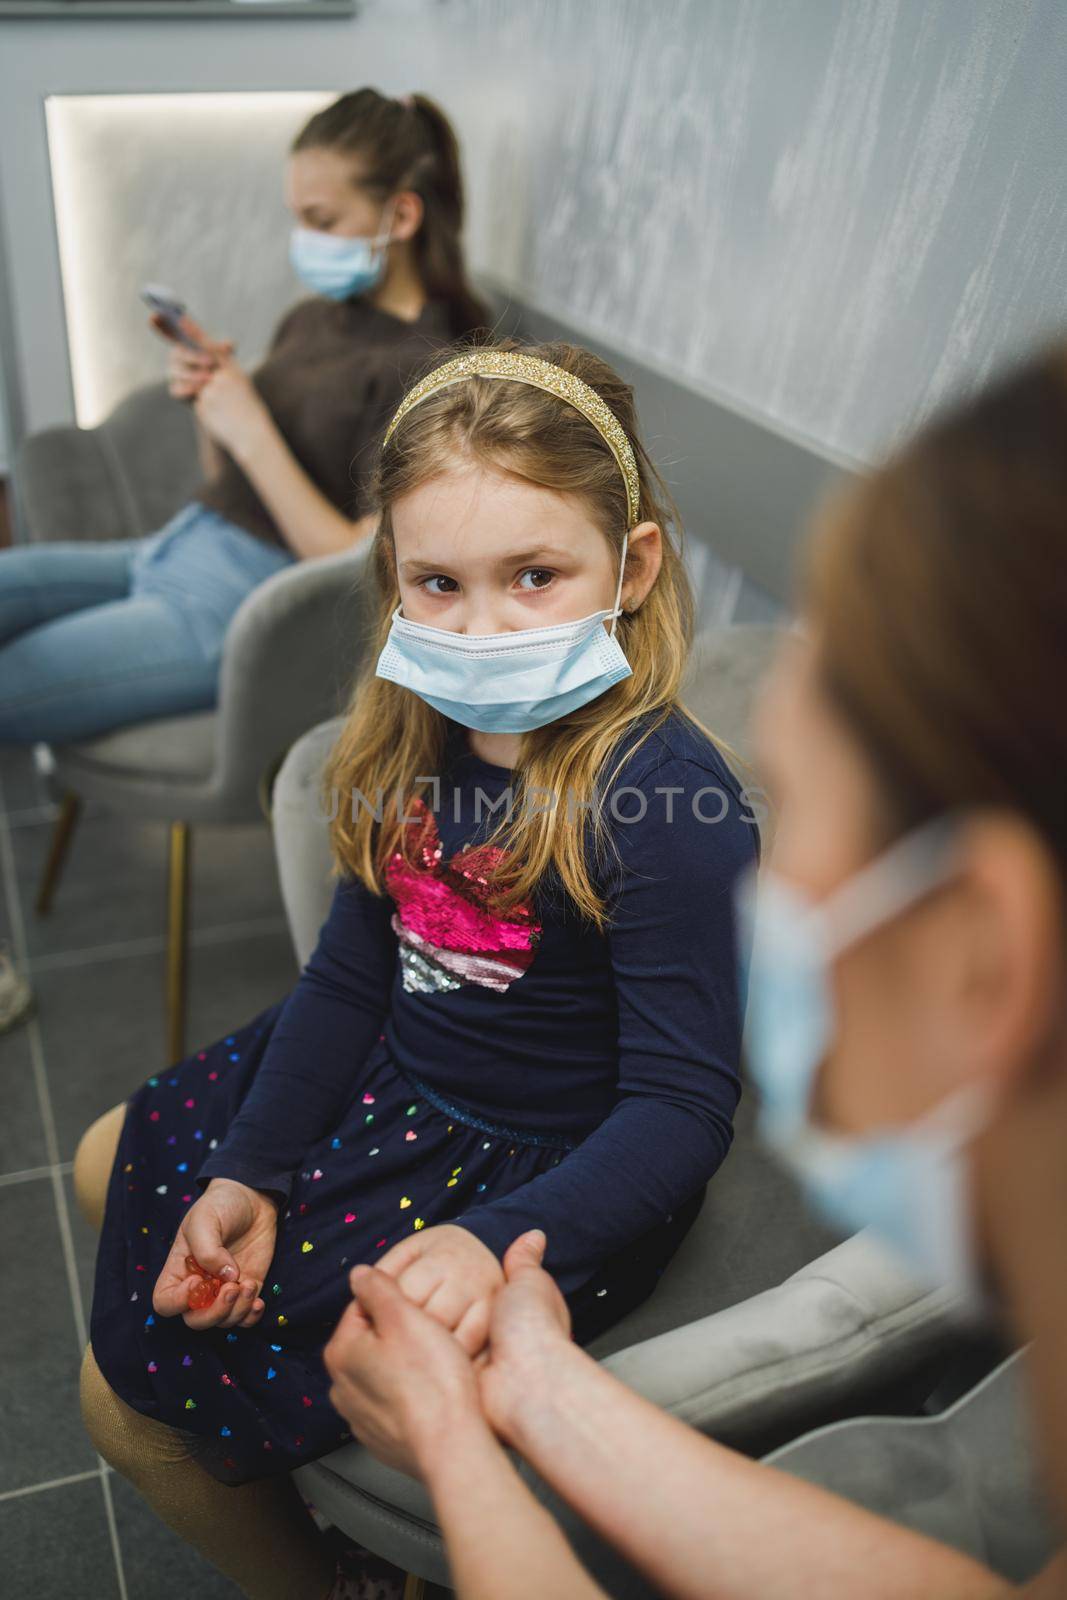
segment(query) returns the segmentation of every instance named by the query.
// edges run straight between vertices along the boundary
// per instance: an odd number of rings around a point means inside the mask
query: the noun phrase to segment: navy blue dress
[[[541,1226],[547,1235],[545,1262],[568,1301],[578,1342],[587,1343],[646,1298],[701,1208],[705,1186],[728,1151],[737,1100],[741,1018],[732,882],[758,851],[758,831],[745,794],[716,748],[677,711],[635,749],[636,722],[618,751],[624,762],[606,790],[610,848],[593,850],[594,880],[612,908],[611,927],[597,933],[548,874],[533,900],[501,918],[486,907],[486,837],[498,820],[512,774],[470,753],[464,730],[451,723],[440,784],[409,811],[410,862],[398,851],[386,869],[388,893],[377,897],[352,878],[340,881],[317,947],[291,993],[231,1033],[142,1084],[130,1098],[108,1189],[91,1312],[91,1340],[102,1375],[132,1408],[195,1436],[197,1457],[219,1480],[233,1485],[286,1471],[335,1450],[352,1435],[330,1403],[322,1351],[351,1296],[347,1275],[356,1262],[373,1262],[414,1229],[458,1222],[499,1256],[522,1231]],[[226,1176],[280,1196],[276,1252],[262,1290],[267,1310],[253,1328],[190,1330],[181,1318],[153,1314],[152,1291],[183,1215],[214,1176]]]

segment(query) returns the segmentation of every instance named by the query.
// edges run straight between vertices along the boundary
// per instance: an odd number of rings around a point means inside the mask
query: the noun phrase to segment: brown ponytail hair
[[[468,283],[461,238],[464,215],[464,197],[459,148],[450,122],[435,102],[420,94],[392,100],[369,87],[345,94],[312,117],[292,142],[291,153],[313,148],[334,150],[361,159],[365,169],[358,182],[383,200],[402,189],[419,194],[425,216],[413,241],[416,263],[428,296],[448,303],[452,336],[464,337],[488,325],[487,308]]]
[[[887,465],[838,496],[823,513],[807,562],[805,601],[814,626],[821,684],[869,756],[887,803],[886,831],[892,835],[952,807],[1003,806],[1023,814],[1046,842],[1067,881],[1067,396],[1067,345],[1047,348],[938,417]]]

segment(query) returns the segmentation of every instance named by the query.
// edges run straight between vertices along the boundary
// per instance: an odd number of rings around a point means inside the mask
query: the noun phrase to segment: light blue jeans
[[[0,551],[0,743],[71,742],[144,720],[210,708],[215,704],[223,642],[230,619],[250,590],[295,559],[291,552],[253,535],[193,501],[157,532],[134,540],[34,543]]]

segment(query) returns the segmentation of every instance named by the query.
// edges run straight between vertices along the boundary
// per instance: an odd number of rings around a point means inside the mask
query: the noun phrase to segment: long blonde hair
[[[397,851],[407,854],[406,815],[415,796],[426,791],[414,778],[440,772],[446,746],[444,717],[408,689],[373,675],[399,597],[391,509],[396,500],[466,459],[581,498],[620,560],[628,531],[626,489],[615,459],[598,431],[570,404],[525,383],[473,377],[432,393],[404,417],[378,459],[375,486],[381,517],[370,557],[378,595],[377,626],[324,777],[325,791],[350,797],[401,796],[403,804],[339,806],[330,823],[335,873],[350,872],[379,894],[385,862]],[[558,805],[541,809],[529,798],[537,793],[593,800],[588,813],[598,847],[607,842],[602,801],[608,785],[631,753],[676,709],[717,744],[714,734],[676,700],[694,633],[694,597],[682,556],[682,532],[674,502],[638,438],[632,389],[604,362],[584,349],[562,342],[528,346],[504,339],[492,348],[521,350],[575,374],[597,391],[618,418],[633,445],[640,476],[640,521],[655,521],[663,531],[661,571],[638,610],[617,618],[617,637],[633,672],[595,700],[523,736],[513,780],[515,802],[485,842],[507,851],[490,876],[494,908],[502,914],[528,899],[551,867],[577,908],[600,929],[606,922],[606,908],[592,881],[580,825]],[[606,780],[603,769],[620,738],[639,717],[645,723],[640,739],[629,741]],[[435,354],[434,367],[458,353],[454,350]]]

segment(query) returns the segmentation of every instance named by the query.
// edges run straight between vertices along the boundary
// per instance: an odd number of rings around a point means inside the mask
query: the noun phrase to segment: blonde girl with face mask
[[[352,1434],[335,1408],[324,1348],[351,1300],[348,1273],[369,1260],[471,1357],[484,1347],[503,1256],[515,1237],[539,1227],[580,1343],[587,1343],[647,1297],[686,1234],[730,1145],[738,1082],[741,1005],[732,885],[759,850],[755,814],[715,738],[678,698],[692,631],[692,598],[665,492],[639,441],[631,391],[603,361],[562,343],[533,349],[487,345],[434,365],[405,398],[384,434],[376,485],[381,517],[372,554],[378,621],[324,785],[339,883],[316,949],[290,997],[135,1091],[115,1132],[85,1374],[89,1430],[122,1471],[130,1462],[99,1423],[101,1390],[179,1434],[202,1477],[217,1485],[219,1515],[182,1528],[254,1594],[280,1597],[306,1550],[248,1573],[255,1538],[223,1539],[222,1510],[271,1482],[282,1496],[291,1468],[335,1450]],[[213,1305],[193,1310],[188,1255],[224,1282]]]

